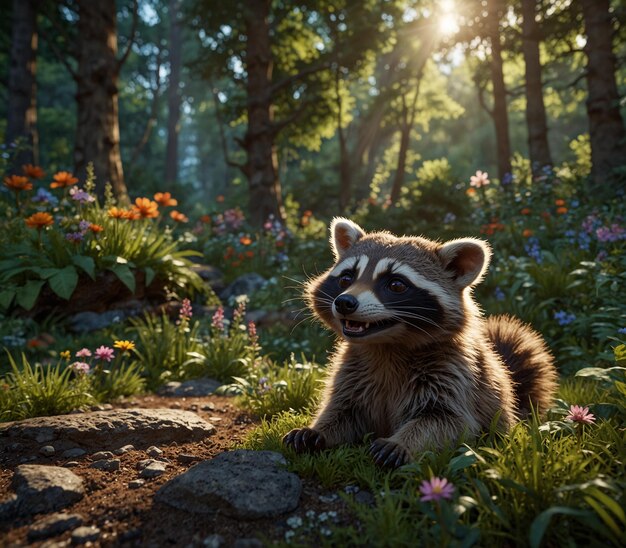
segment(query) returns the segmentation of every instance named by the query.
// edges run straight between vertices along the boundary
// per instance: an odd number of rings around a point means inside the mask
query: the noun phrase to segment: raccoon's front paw
[[[411,455],[404,447],[392,441],[382,438],[378,438],[370,446],[369,451],[377,465],[384,467],[397,468],[411,461]]]
[[[326,443],[324,436],[319,432],[313,429],[305,427],[305,428],[291,430],[291,431],[283,437],[283,444],[288,447],[291,447],[298,453],[319,451],[325,449]]]

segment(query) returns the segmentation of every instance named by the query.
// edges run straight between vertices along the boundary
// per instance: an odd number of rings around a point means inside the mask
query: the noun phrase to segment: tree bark
[[[180,118],[181,96],[180,86],[182,59],[181,29],[179,19],[179,0],[169,0],[170,25],[169,30],[169,57],[170,71],[168,93],[168,110],[165,170],[165,181],[169,184],[175,183],[178,175],[178,139],[180,128]]]
[[[536,19],[536,0],[522,0],[521,4],[522,18],[522,49],[525,65],[526,115],[528,134],[529,153],[532,171],[536,175],[541,172],[541,168],[553,165],[548,139],[548,131],[545,107],[543,98],[542,77],[542,67],[540,61],[539,38],[539,29]]]
[[[118,112],[118,81],[120,65],[116,57],[117,51],[116,8],[114,0],[103,0],[96,2],[79,2],[78,42],[77,105],[77,126],[74,156],[76,174],[80,179],[84,180],[88,163],[93,163],[98,192],[102,196],[105,182],[110,182],[115,195],[122,203],[128,200],[120,153],[119,117]]]
[[[498,175],[501,182],[511,172],[511,149],[509,133],[509,126],[506,97],[506,90],[503,72],[502,49],[500,38],[499,22],[501,17],[500,0],[488,0],[488,14],[487,27],[491,45],[491,73],[494,103],[493,108],[493,118],[495,127]]]
[[[341,68],[338,63],[335,69],[335,93],[337,109],[337,128],[339,147],[339,172],[340,177],[339,194],[339,208],[340,212],[344,212],[349,204],[351,199],[352,187],[350,164],[350,159],[348,151],[345,133],[342,123],[343,113],[343,103],[340,90],[340,72]]]
[[[36,18],[36,9],[34,0],[12,0],[12,34],[8,88],[7,123],[5,138],[7,145],[20,138],[24,139],[27,148],[16,155],[12,168],[17,169],[23,164],[28,163],[39,164],[38,145],[37,117],[36,96],[36,60],[38,41]]]
[[[271,0],[257,0],[247,4],[244,15],[247,35],[246,56],[247,83],[246,81],[248,127],[242,143],[248,155],[244,169],[249,185],[249,212],[251,224],[261,226],[270,215],[284,223],[285,217],[277,168],[278,164],[275,143],[275,129],[273,125],[274,115],[272,101],[272,78],[273,62],[271,50],[269,16]]]
[[[619,108],[619,98],[615,76],[616,62],[612,47],[613,30],[609,8],[609,0],[581,0],[587,42],[584,49],[587,59],[587,77],[588,97],[586,103],[589,125],[592,163],[592,184],[599,190],[610,189],[614,168],[623,164],[626,154],[625,131]]]

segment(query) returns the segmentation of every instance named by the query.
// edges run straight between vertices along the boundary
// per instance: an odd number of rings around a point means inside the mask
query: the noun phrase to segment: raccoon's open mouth
[[[349,337],[362,337],[388,328],[397,323],[397,321],[389,319],[375,322],[364,322],[345,319],[340,319],[341,322],[344,336]]]

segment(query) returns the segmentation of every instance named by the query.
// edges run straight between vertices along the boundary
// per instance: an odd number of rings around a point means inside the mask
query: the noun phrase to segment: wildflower
[[[46,204],[46,203],[55,206],[58,204],[58,199],[51,193],[47,189],[43,188],[39,188],[36,193],[31,199],[32,202]]]
[[[250,250],[249,250],[245,252],[245,256],[250,259],[254,257],[254,251]]]
[[[437,501],[443,499],[451,499],[454,491],[454,486],[445,478],[432,477],[429,481],[424,479],[419,489],[422,496],[420,500],[424,502],[429,501]]]
[[[610,227],[602,226],[596,229],[596,236],[599,242],[615,242],[621,240],[626,239],[626,229],[614,222]]]
[[[470,186],[477,188],[480,188],[489,184],[488,173],[478,170],[475,175],[470,177]]]
[[[258,336],[256,326],[254,321],[249,321],[248,324],[248,334],[251,344],[255,347],[258,342]]]
[[[123,217],[121,218],[128,220],[137,220],[143,218],[141,214],[138,210],[134,209],[129,209],[131,210],[124,210],[123,213]]]
[[[571,405],[569,410],[569,414],[564,419],[569,420],[583,424],[591,424],[595,422],[595,416],[589,412],[589,408],[576,405]]]
[[[505,294],[502,289],[498,286],[497,286],[494,291],[494,296],[497,301],[502,301],[506,298]]]
[[[82,349],[76,352],[76,357],[91,357],[92,355],[91,351],[90,350],[86,348],[82,348]]]
[[[558,207],[566,206],[565,205],[565,200],[561,199],[556,199],[555,201],[555,205]]]
[[[508,172],[504,174],[500,184],[502,185],[500,186],[507,186],[513,183],[515,176],[509,172]]]
[[[27,177],[23,176],[16,175],[12,175],[4,178],[4,186],[13,191],[17,193],[25,190],[27,191],[33,188],[32,184]]]
[[[96,233],[102,232],[105,229],[100,225],[99,225],[91,223],[88,228],[91,232]]]
[[[158,215],[158,205],[156,202],[152,201],[147,198],[137,198],[133,207],[132,211],[138,214],[142,218],[156,218]]]
[[[73,187],[69,192],[72,199],[82,205],[93,202],[95,201],[95,197],[83,190],[77,187]]]
[[[61,171],[56,173],[53,177],[54,181],[50,184],[50,188],[64,188],[72,186],[78,182],[78,178],[74,177],[70,172],[65,171]]]
[[[476,189],[474,188],[470,188],[466,190],[466,194],[469,196],[473,196],[476,195]]]
[[[79,226],[79,231],[84,232],[85,232],[88,230],[91,223],[90,222],[85,220],[81,220],[79,223],[78,228]]]
[[[524,208],[520,210],[520,213],[523,215],[530,215],[531,213],[531,209],[529,208]]]
[[[252,239],[248,236],[247,235],[240,237],[240,243],[245,246],[249,245],[252,243]]]
[[[244,294],[242,299],[238,301],[237,307],[233,313],[233,319],[234,323],[240,323],[243,319],[245,315],[246,311],[246,299]]]
[[[524,229],[522,233],[523,237],[526,238],[532,237],[534,233],[533,230],[529,229]]]
[[[541,252],[541,249],[539,244],[539,240],[536,237],[532,236],[528,238],[528,241],[524,247],[527,254],[539,264],[541,264],[543,259]]]
[[[618,329],[618,333],[621,334],[626,334],[626,327]]]
[[[24,175],[32,179],[42,179],[45,175],[45,173],[41,167],[30,164],[25,164],[27,165],[22,165],[22,171]]]
[[[59,355],[60,355],[60,357],[64,359],[69,360],[71,356],[71,352],[68,350],[64,350],[66,351],[61,351]]]
[[[443,221],[445,225],[446,224],[454,223],[456,219],[457,218],[455,214],[451,212],[448,212],[444,217]]]
[[[154,200],[163,207],[174,206],[178,205],[178,200],[171,198],[171,192],[157,192],[154,196]]]
[[[560,326],[565,326],[571,324],[575,319],[576,321],[576,316],[563,310],[554,312],[553,316]]]
[[[26,225],[30,228],[35,228],[38,230],[40,230],[47,226],[51,226],[54,222],[52,215],[46,212],[38,212],[25,219]]]
[[[84,233],[79,231],[80,232],[75,232],[67,233],[65,236],[66,240],[67,240],[73,243],[77,244],[83,241],[84,237]]]
[[[110,362],[114,357],[114,351],[112,348],[102,345],[95,350],[94,354],[96,359],[101,359],[99,360]]]
[[[81,374],[86,374],[88,373],[90,369],[90,365],[84,362],[77,361],[77,362],[72,363],[69,367],[75,372]]]
[[[223,307],[219,307],[212,317],[212,327],[219,331],[224,331],[224,311]]]
[[[184,298],[179,313],[179,320],[177,321],[177,325],[181,325],[186,326],[189,320],[192,316],[192,308],[190,300],[188,298]]]
[[[569,211],[568,210],[566,207],[559,207],[556,209],[556,213],[560,215],[565,214]]]
[[[135,344],[133,341],[125,340],[118,340],[114,342],[113,346],[123,352],[129,351],[135,349]]]
[[[225,197],[223,195],[219,195],[216,197],[216,201],[219,203],[223,203],[225,201]]]
[[[189,221],[188,217],[184,214],[178,211],[174,210],[170,212],[170,217],[176,222],[185,223]]]
[[[200,222],[207,224],[211,223],[211,216],[207,214],[204,214],[199,218]]]

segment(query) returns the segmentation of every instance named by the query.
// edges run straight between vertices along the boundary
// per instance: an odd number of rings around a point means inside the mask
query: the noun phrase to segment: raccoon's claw
[[[370,446],[369,451],[373,458],[376,464],[382,467],[397,468],[405,464],[410,461],[410,454],[404,447],[394,442],[380,438],[374,441]]]
[[[283,440],[283,444],[294,449],[296,453],[311,452],[321,451],[325,448],[326,444],[324,436],[319,432],[310,428],[294,429],[284,436]]]

